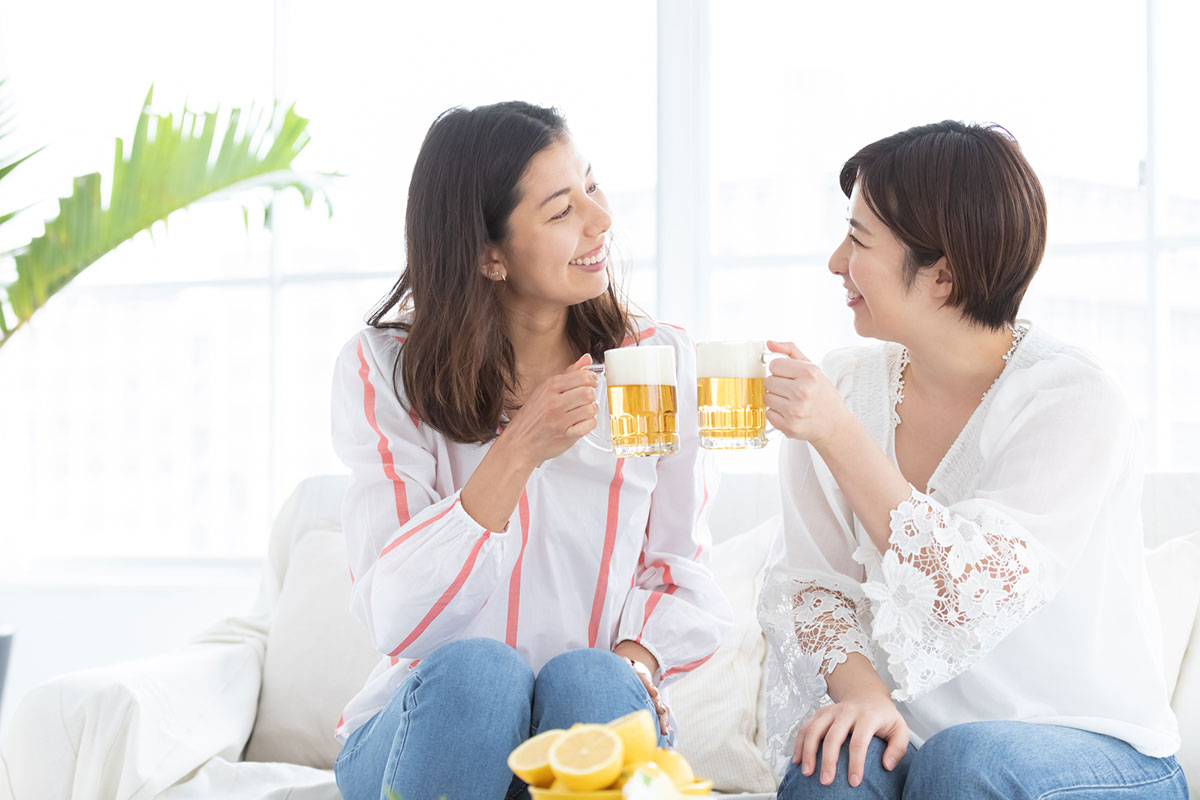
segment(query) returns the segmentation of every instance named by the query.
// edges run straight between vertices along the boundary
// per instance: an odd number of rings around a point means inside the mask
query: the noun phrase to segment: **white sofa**
[[[326,476],[306,479],[286,502],[273,529],[259,600],[252,614],[218,623],[184,648],[157,657],[63,675],[32,690],[17,709],[0,746],[0,800],[195,798],[334,800],[339,797],[329,766],[338,749],[331,732],[344,702],[360,685],[377,658],[365,635],[346,611],[349,583],[339,523],[339,508],[346,477]],[[679,747],[701,776],[713,778],[716,789],[748,798],[773,798],[771,774],[761,757],[761,671],[766,646],[754,618],[754,600],[778,524],[778,492],[772,475],[725,475],[713,505],[714,570],[735,608],[737,623],[715,657],[671,688],[670,699],[680,723]],[[1147,562],[1162,609],[1166,673],[1185,742],[1179,758],[1190,778],[1193,799],[1200,797],[1200,532],[1182,535],[1200,527],[1200,475],[1151,476],[1145,489],[1148,544]]]

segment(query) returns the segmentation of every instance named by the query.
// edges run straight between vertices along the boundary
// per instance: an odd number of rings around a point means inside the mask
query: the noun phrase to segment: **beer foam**
[[[697,375],[701,378],[766,378],[767,371],[762,357],[767,348],[762,341],[745,341],[743,342],[701,342],[696,345],[697,359]]]
[[[605,352],[604,372],[607,385],[611,386],[624,385],[676,385],[674,348],[667,345],[642,345],[609,350]]]

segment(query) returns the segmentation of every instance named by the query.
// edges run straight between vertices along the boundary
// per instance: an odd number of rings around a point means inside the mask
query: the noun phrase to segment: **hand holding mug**
[[[819,447],[830,440],[850,413],[836,388],[816,364],[810,360],[791,342],[767,341],[768,349],[785,357],[772,359],[768,366],[770,374],[765,380],[767,420],[789,438],[806,440]]]
[[[596,395],[597,375],[587,368],[592,362],[591,355],[585,354],[565,371],[546,380],[533,391],[512,418],[504,433],[535,465],[562,454],[596,427],[598,408]]]

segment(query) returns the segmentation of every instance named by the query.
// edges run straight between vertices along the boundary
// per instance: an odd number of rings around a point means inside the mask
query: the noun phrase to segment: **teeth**
[[[585,266],[593,265],[601,262],[605,260],[606,256],[605,252],[602,250],[597,255],[584,259],[573,259],[567,263],[572,265]]]
[[[847,299],[852,300],[859,299],[862,295],[856,292],[847,289]]]

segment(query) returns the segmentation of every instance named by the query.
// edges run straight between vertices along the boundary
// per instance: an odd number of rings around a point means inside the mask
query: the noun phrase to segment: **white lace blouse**
[[[890,688],[918,746],[935,733],[956,724],[985,720],[1017,720],[1075,727],[1121,738],[1145,754],[1161,757],[1174,753],[1180,741],[1164,682],[1158,618],[1144,566],[1140,506],[1142,476],[1136,423],[1119,390],[1088,355],[1031,326],[1000,374],[922,491],[916,490],[891,513],[889,549],[880,554],[820,458],[807,442],[786,441],[780,456],[786,555],[772,570],[760,596],[758,616],[768,639],[768,757],[780,775],[788,767],[797,729],[821,703],[826,693],[825,676],[851,652],[864,653]],[[822,365],[849,407],[894,462],[895,409],[901,393],[902,346],[883,344],[834,351]]]

